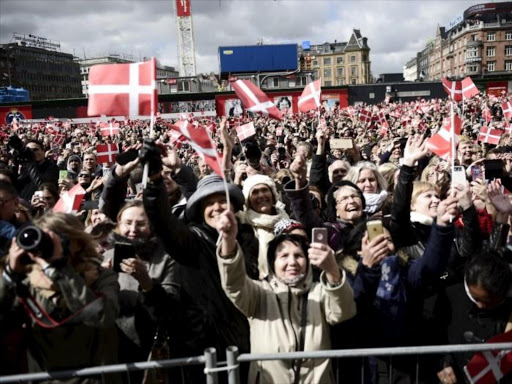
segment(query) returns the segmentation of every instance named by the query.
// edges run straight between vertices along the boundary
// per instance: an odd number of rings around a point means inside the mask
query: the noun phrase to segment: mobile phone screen
[[[113,270],[116,272],[121,273],[122,271],[120,267],[121,261],[132,258],[136,258],[135,248],[131,244],[125,243],[116,243],[114,248],[113,265]]]
[[[328,233],[327,228],[313,228],[312,231],[312,242],[315,242],[324,244],[328,244]]]

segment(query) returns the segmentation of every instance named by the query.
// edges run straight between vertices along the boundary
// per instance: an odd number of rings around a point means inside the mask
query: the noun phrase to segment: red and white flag
[[[89,93],[88,112],[88,116],[110,115],[132,116],[145,115],[150,115],[156,112],[157,95],[156,80],[156,60],[153,58],[152,60],[140,63],[99,65],[94,66],[90,69],[88,95]]]
[[[257,133],[256,132],[253,121],[249,123],[245,124],[237,127],[236,129],[237,135],[240,141],[242,141],[255,135]]]
[[[54,135],[60,132],[60,127],[56,124],[47,124],[46,127],[46,133],[48,134],[52,134]]]
[[[452,141],[451,122],[451,118],[446,118],[443,123],[443,125],[436,134],[427,140],[427,148],[432,152],[444,159],[447,160],[451,157]],[[455,127],[455,131],[454,133],[456,141],[458,135],[461,133],[462,121],[456,114],[454,117]]]
[[[509,121],[511,118],[512,120],[512,106],[510,101],[508,101],[501,104],[503,110],[503,114],[507,121]]]
[[[462,89],[462,83],[460,82],[454,81],[450,81],[443,77],[442,82],[443,86],[445,90],[449,96],[452,100],[458,102],[463,100]]]
[[[53,212],[70,213],[78,211],[86,193],[84,189],[80,184],[76,184],[72,189],[63,193],[53,208]]]
[[[512,372],[512,351],[510,350],[483,351],[475,354],[464,368],[466,376],[471,384],[493,384],[498,382],[504,377]],[[508,331],[508,332],[500,334],[488,340],[487,343],[508,343],[512,342],[512,331]]]
[[[250,112],[255,113],[261,113],[262,115],[269,116],[275,119],[279,120],[283,119],[282,113],[268,97],[264,92],[251,82],[247,80],[238,80],[231,84],[235,92],[242,102],[243,106]]]
[[[120,128],[119,130],[120,125],[119,123],[115,123],[109,122],[111,123],[100,123],[99,128],[100,126],[100,130],[101,136],[111,136],[116,135],[120,133]]]
[[[298,104],[299,111],[305,113],[310,111],[310,110],[319,108],[321,104],[321,84],[320,79],[315,81],[311,82],[305,87],[301,96],[299,97]]]
[[[372,112],[365,109],[363,109],[360,111],[359,118],[361,122],[367,123],[371,122],[372,118]]]
[[[116,157],[119,152],[118,144],[114,143],[112,144],[100,144],[96,146],[96,150],[97,162],[99,164],[111,164],[115,162]]]
[[[202,127],[197,127],[187,120],[180,120],[174,125],[169,125],[170,128],[178,132],[186,138],[191,146],[199,155],[203,156],[206,162],[215,173],[222,177],[224,177],[220,164],[220,156],[216,148],[206,130]]]
[[[479,94],[480,92],[473,82],[471,78],[470,77],[466,77],[466,78],[462,80],[462,94],[464,99],[469,99],[474,96]]]
[[[377,117],[377,123],[386,128],[390,127],[389,126],[389,124],[387,122],[385,115],[383,111],[381,111],[376,115]]]
[[[62,146],[64,144],[66,136],[65,134],[56,134],[53,139],[53,144],[55,144],[57,146]]]
[[[498,145],[502,134],[503,134],[503,131],[498,129],[491,128],[484,126],[483,126],[480,131],[477,140],[481,142],[486,143],[497,145]]]

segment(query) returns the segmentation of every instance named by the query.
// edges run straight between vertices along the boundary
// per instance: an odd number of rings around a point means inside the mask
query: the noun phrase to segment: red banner
[[[176,0],[177,16],[180,17],[186,17],[191,15],[190,4],[190,0]]]
[[[502,82],[490,82],[486,84],[486,89],[487,95],[492,96],[499,97],[503,96],[503,92],[506,95],[508,92],[508,82],[504,81]]]
[[[32,119],[32,108],[30,105],[16,106],[0,106],[0,126],[6,124],[10,124],[15,117],[19,120]]]

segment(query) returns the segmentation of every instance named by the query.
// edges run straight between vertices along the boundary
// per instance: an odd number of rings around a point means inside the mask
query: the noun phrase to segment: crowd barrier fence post
[[[206,384],[218,384],[218,375],[216,370],[217,366],[217,357],[215,348],[206,348],[204,354],[205,352],[205,367],[204,371],[206,375]]]

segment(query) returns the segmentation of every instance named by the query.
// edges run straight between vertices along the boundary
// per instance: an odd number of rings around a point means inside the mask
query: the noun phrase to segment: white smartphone
[[[465,170],[463,166],[455,166],[453,167],[452,176],[452,184],[455,185],[455,184],[466,185],[466,174]]]

